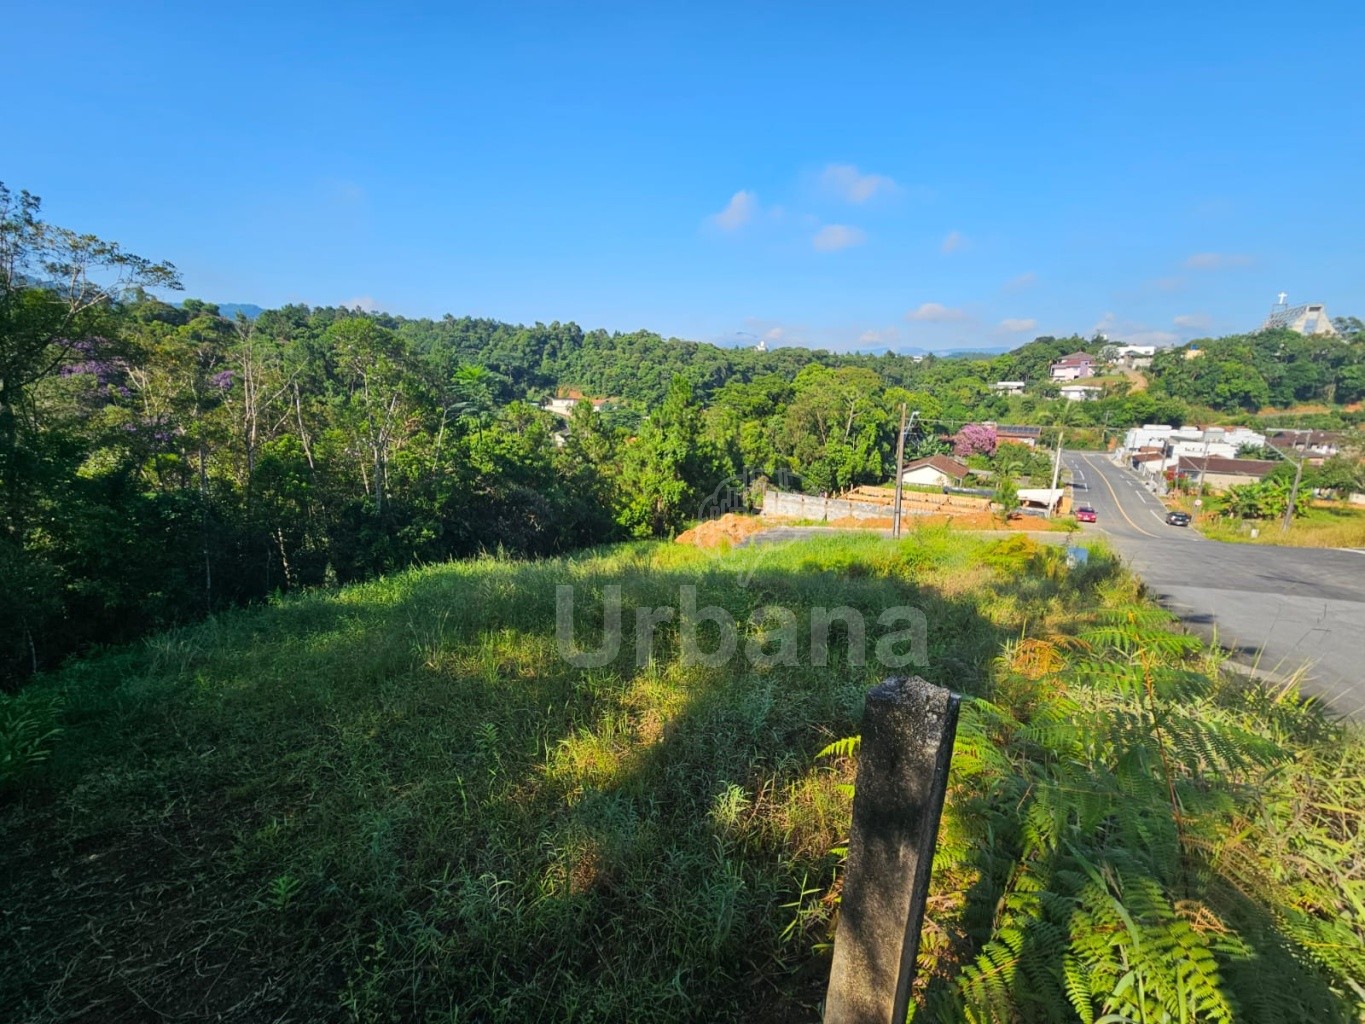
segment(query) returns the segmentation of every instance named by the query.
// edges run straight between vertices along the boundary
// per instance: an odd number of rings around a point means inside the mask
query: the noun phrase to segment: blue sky
[[[42,195],[47,218],[179,265],[190,295],[219,301],[353,303],[409,315],[474,314],[521,322],[561,320],[731,343],[801,343],[841,348],[992,346],[1097,327],[1128,341],[1171,341],[1256,327],[1278,293],[1365,318],[1365,81],[1359,69],[1365,22],[1354,3],[1260,4],[1232,4],[579,4],[482,6],[390,4],[20,4],[9,10],[0,44],[0,85],[8,98],[0,180]]]

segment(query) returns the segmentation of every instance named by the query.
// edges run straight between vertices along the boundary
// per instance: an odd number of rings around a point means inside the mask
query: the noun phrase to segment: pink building
[[[1077,352],[1063,357],[1051,365],[1051,379],[1059,381],[1067,381],[1094,376],[1094,357],[1084,352]]]

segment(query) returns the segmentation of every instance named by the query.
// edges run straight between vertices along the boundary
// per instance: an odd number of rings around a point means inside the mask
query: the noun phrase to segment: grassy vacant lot
[[[1315,503],[1306,508],[1303,515],[1295,519],[1287,533],[1282,530],[1280,521],[1243,522],[1211,517],[1200,521],[1201,532],[1214,539],[1231,542],[1326,548],[1365,548],[1365,508],[1337,503]],[[1250,533],[1251,528],[1258,529],[1258,536],[1253,538]]]
[[[235,614],[79,663],[0,704],[0,999],[7,1020],[815,1021],[839,887],[837,847],[847,827],[852,761],[818,754],[830,741],[855,734],[865,688],[888,673],[870,659],[882,609],[913,604],[928,618],[926,677],[972,694],[962,717],[923,950],[924,1020],[1350,1020],[1363,1006],[1365,746],[1313,708],[1222,675],[1193,639],[1174,633],[1103,550],[1079,571],[1023,536],[991,541],[924,529],[900,544],[865,535],[723,554],[649,543],[536,564],[488,560],[446,565]],[[794,612],[800,655],[710,668],[679,661],[677,623],[662,624],[652,660],[637,667],[633,607],[678,606],[681,584],[736,615],[744,642],[765,640],[749,613],[776,604]],[[621,586],[626,642],[614,663],[574,669],[555,650],[555,587],[574,584],[583,647],[607,586]],[[809,609],[845,605],[868,613],[868,664],[848,664],[857,631],[835,626],[829,665],[811,664]],[[783,650],[770,632],[758,653]]]

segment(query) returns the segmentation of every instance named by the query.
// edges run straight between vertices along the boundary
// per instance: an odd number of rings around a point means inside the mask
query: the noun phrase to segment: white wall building
[[[1104,389],[1097,385],[1084,385],[1072,384],[1063,386],[1059,390],[1061,397],[1069,401],[1088,401],[1100,398]]]
[[[971,470],[965,465],[950,457],[938,455],[914,461],[906,465],[902,477],[903,484],[925,486],[956,486],[962,483]]]
[[[1158,424],[1149,424],[1139,427],[1130,428],[1124,436],[1123,448],[1129,451],[1134,451],[1146,447],[1164,447],[1171,433],[1175,430],[1174,426]]]

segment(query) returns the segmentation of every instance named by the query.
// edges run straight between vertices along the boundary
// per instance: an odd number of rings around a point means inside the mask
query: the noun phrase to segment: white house
[[[567,417],[571,415],[578,404],[589,401],[594,410],[601,410],[607,403],[608,399],[579,397],[557,397],[548,399],[541,407],[543,410]]]
[[[970,472],[966,465],[948,456],[937,455],[907,463],[902,474],[903,484],[925,486],[959,486]]]
[[[1172,426],[1161,424],[1146,424],[1140,427],[1130,428],[1124,436],[1123,448],[1129,451],[1136,451],[1142,448],[1155,447],[1164,448],[1171,434],[1176,429]]]
[[[1064,386],[1059,389],[1061,397],[1069,401],[1085,401],[1099,399],[1103,391],[1102,387],[1095,385],[1081,385],[1074,384]]]
[[[1026,382],[1022,381],[998,381],[991,386],[991,390],[1000,393],[1015,395],[1021,395],[1025,392]]]
[[[1275,430],[1269,437],[1270,442],[1281,449],[1290,449],[1307,458],[1310,462],[1322,460],[1338,453],[1344,437],[1342,432],[1301,429]],[[1266,439],[1262,438],[1262,446]]]
[[[1244,446],[1263,447],[1266,440],[1265,435],[1246,428],[1235,428],[1186,426],[1173,431],[1167,436],[1166,449],[1169,466],[1181,458],[1203,458],[1208,457],[1228,459],[1236,458],[1239,450]]]

